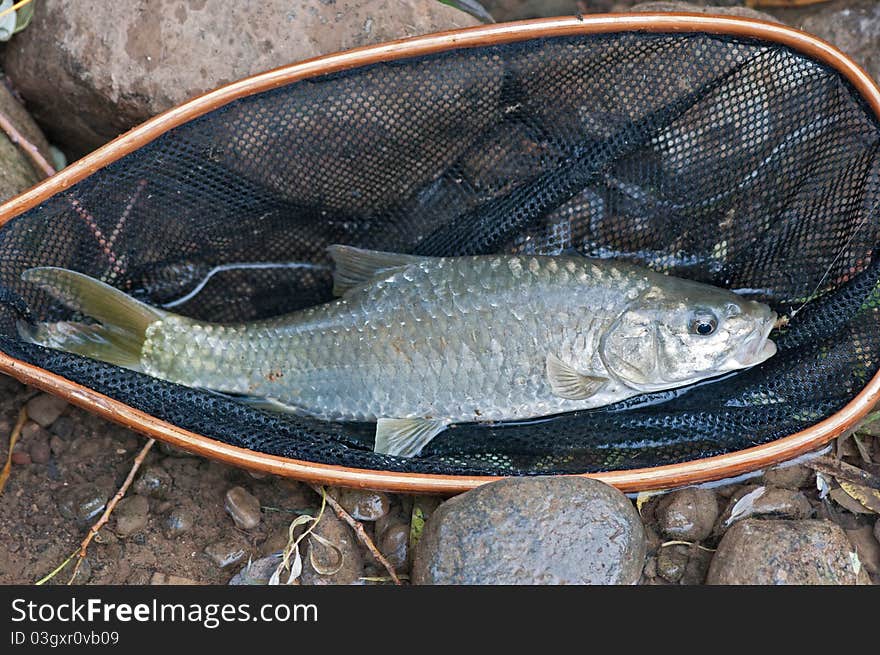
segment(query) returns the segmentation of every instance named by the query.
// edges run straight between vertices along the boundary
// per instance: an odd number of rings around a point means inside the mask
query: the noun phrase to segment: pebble
[[[231,586],[244,585],[267,585],[272,575],[275,571],[282,560],[282,556],[278,553],[269,555],[248,563],[237,573],[230,580],[228,584]]]
[[[657,573],[666,580],[672,583],[678,583],[682,578],[685,572],[689,560],[688,547],[681,545],[674,545],[661,548],[657,556],[656,563]]]
[[[58,436],[53,434],[50,438],[49,443],[50,449],[57,459],[67,448],[67,444]]]
[[[149,504],[146,497],[139,495],[134,495],[122,499],[115,508],[113,514],[116,521],[115,531],[117,535],[124,538],[134,534],[144,529],[147,524],[149,512]]]
[[[655,513],[659,528],[664,535],[671,539],[698,542],[708,537],[711,533],[719,512],[718,503],[714,492],[709,489],[690,487],[675,491],[661,499]]]
[[[874,531],[870,526],[866,525],[855,529],[845,531],[851,543],[856,549],[860,560],[865,570],[874,575],[880,575],[880,544],[874,535]]]
[[[149,581],[149,585],[198,585],[200,583],[192,579],[171,574],[167,574],[156,571],[152,575]]]
[[[390,500],[387,494],[377,491],[335,487],[328,491],[352,517],[361,521],[375,521],[386,515],[390,508]]]
[[[716,529],[717,533],[721,534],[736,522],[749,518],[776,518],[797,520],[809,518],[812,514],[813,509],[809,501],[802,492],[790,489],[763,486],[759,487],[745,487],[731,498],[727,507],[719,519]]]
[[[333,547],[327,546],[314,539],[308,538],[308,552],[304,554],[304,561],[301,582],[305,585],[341,585],[360,584],[364,566],[364,558],[358,541],[351,528],[333,513],[325,512],[322,518],[313,531],[333,545]]]
[[[824,520],[766,520],[746,519],[736,523],[726,532],[710,565],[706,584],[744,584],[749,585],[792,584],[849,585],[866,583],[868,578],[843,530],[834,523]]]
[[[159,499],[167,498],[171,492],[172,484],[172,477],[165,469],[157,465],[152,465],[145,468],[133,486],[135,493]]]
[[[20,435],[23,441],[28,441],[35,437],[40,431],[45,431],[45,429],[37,423],[31,420],[27,420],[22,427]]]
[[[592,479],[572,477],[548,476],[544,477],[509,478],[483,485],[444,502],[429,518],[413,553],[412,580],[417,584],[634,584],[639,580],[645,561],[646,549],[644,528],[635,507],[622,493],[610,486]]]
[[[811,485],[813,480],[814,471],[806,466],[797,465],[779,466],[768,470],[763,474],[765,484],[769,486],[790,489],[798,489]]]
[[[40,464],[44,464],[48,463],[51,457],[51,450],[49,442],[49,434],[41,428],[39,433],[34,436],[29,449],[31,460],[35,463]]]
[[[62,398],[50,394],[42,393],[29,400],[26,406],[27,414],[29,418],[43,427],[48,427],[54,423],[60,416],[67,406],[67,402]]]
[[[164,531],[167,538],[176,538],[190,531],[194,522],[193,514],[188,509],[182,508],[175,508],[165,517],[164,524]]]
[[[248,530],[257,527],[261,520],[261,508],[260,501],[254,496],[242,487],[236,486],[228,490],[226,494],[224,506],[227,512],[232,518],[236,526],[242,529]]]
[[[13,450],[11,460],[14,465],[27,465],[32,463],[31,456],[27,451],[21,450]]]
[[[219,568],[226,568],[235,564],[245,559],[248,554],[248,549],[246,544],[240,539],[233,536],[211,543],[204,548],[204,552]]]
[[[79,523],[86,523],[97,517],[104,509],[110,495],[92,483],[84,483],[63,488],[61,497],[58,503],[58,511],[63,517],[75,520]]]
[[[400,572],[408,568],[410,525],[400,522],[390,523],[379,535],[377,545],[379,550],[394,567]]]
[[[52,423],[51,428],[51,432],[62,439],[70,439],[74,433],[74,421],[69,417],[65,416],[61,416]]]

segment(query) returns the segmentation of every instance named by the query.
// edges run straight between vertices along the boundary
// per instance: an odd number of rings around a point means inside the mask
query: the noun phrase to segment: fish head
[[[643,392],[673,388],[732,371],[757,365],[776,354],[776,345],[768,338],[778,317],[767,305],[743,298],[731,292],[708,285],[676,278],[666,278],[650,288],[633,301],[609,328],[600,343],[600,354],[608,370],[628,386]]]

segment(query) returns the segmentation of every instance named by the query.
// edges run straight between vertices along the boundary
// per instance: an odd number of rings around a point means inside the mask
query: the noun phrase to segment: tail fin
[[[40,323],[29,325],[23,321],[17,326],[22,339],[41,345],[62,350],[136,370],[140,370],[142,349],[147,327],[168,314],[133,299],[117,289],[83,274],[57,267],[41,267],[26,270],[22,275],[23,280],[36,284],[70,308],[100,321],[100,325],[74,322]]]

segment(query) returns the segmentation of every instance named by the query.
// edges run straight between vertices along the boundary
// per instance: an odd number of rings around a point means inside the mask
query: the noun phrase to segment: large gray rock
[[[745,584],[749,585],[788,584],[852,585],[866,583],[868,579],[855,551],[844,532],[838,525],[826,520],[805,520],[801,521],[748,519],[737,523],[725,534],[711,563],[706,580],[707,584]]]
[[[19,146],[13,143],[4,133],[0,131],[0,202],[3,202],[39,182],[44,176],[40,171],[36,170]],[[47,143],[42,133],[26,111],[2,82],[0,84],[0,110],[23,136],[36,146],[47,160],[50,156]]]
[[[294,4],[286,0],[264,0],[258,3],[229,2],[225,0],[196,0],[164,4],[143,0],[90,3],[71,0],[43,0],[28,29],[17,35],[7,48],[4,67],[33,110],[38,122],[51,128],[51,136],[76,156],[95,148],[142,121],[185,100],[248,75],[323,54],[404,37],[479,24],[474,17],[433,0],[305,0]]]
[[[445,502],[432,514],[415,549],[412,576],[415,584],[633,584],[638,581],[644,564],[646,549],[644,528],[632,503],[616,489],[595,480],[569,477],[509,478],[481,486]]]

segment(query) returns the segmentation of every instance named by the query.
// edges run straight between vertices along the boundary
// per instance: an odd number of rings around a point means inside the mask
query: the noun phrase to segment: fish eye
[[[699,314],[692,318],[689,325],[689,331],[693,334],[704,336],[708,336],[715,332],[717,328],[717,320],[714,316],[707,314]]]

